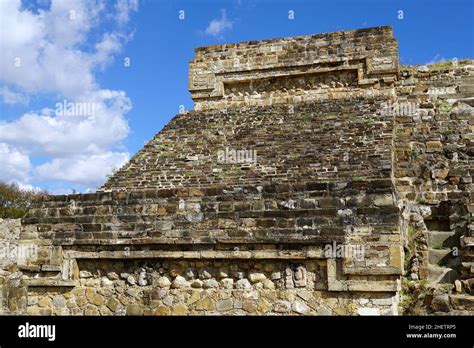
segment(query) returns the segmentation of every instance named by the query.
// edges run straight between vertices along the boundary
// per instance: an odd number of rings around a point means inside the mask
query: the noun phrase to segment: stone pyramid
[[[404,265],[404,247],[411,227],[448,226],[449,232],[463,235],[465,254],[463,280],[472,279],[472,232],[466,223],[472,200],[472,161],[468,152],[472,150],[472,64],[427,71],[398,65],[398,45],[389,26],[349,31],[197,48],[189,71],[189,87],[196,109],[175,116],[149,143],[95,193],[44,197],[33,204],[23,223],[19,244],[35,251],[21,262],[21,286],[6,295],[14,313],[110,315],[135,314],[155,315],[182,314],[397,314],[401,277],[418,262],[416,275],[434,277],[428,261],[439,255],[417,249]],[[415,105],[414,114],[405,115],[399,104]],[[456,270],[450,263],[440,278]],[[465,299],[453,296],[464,311]]]

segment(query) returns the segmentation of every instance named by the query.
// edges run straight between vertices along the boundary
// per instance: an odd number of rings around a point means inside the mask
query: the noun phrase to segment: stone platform
[[[190,69],[189,87],[196,109],[176,116],[147,144],[95,193],[43,197],[34,202],[22,223],[0,221],[0,229],[9,233],[2,240],[22,252],[17,262],[4,262],[1,273],[2,314],[105,315],[228,315],[397,315],[403,276],[417,281],[428,277],[437,241],[447,233],[462,238],[462,243],[449,245],[462,249],[459,258],[448,264],[462,286],[458,294],[451,293],[453,305],[470,303],[472,278],[472,211],[473,61],[452,66],[422,69],[398,66],[398,47],[390,26],[358,30],[197,48]]]

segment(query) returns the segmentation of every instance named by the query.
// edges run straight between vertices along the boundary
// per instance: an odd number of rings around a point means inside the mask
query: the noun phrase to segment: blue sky
[[[192,110],[193,104],[188,91],[188,65],[197,46],[327,32],[385,25],[391,25],[398,40],[401,64],[421,64],[447,59],[474,58],[474,2],[469,0],[415,0],[249,1],[241,0],[217,1],[125,0],[121,1],[91,0],[28,1],[0,0],[0,179],[18,182],[22,185],[45,188],[55,193],[93,190],[105,181],[112,168],[120,166],[149,140],[179,111],[180,105]],[[52,110],[65,100],[72,102],[94,101],[98,108],[93,117],[59,117]],[[12,68],[16,58],[21,58],[21,66]],[[294,19],[288,19],[290,10],[294,12]],[[128,58],[130,66],[123,65]]]

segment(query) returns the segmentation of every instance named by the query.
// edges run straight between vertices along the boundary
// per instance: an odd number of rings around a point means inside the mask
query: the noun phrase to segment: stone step
[[[461,93],[474,94],[474,84],[464,84],[459,86],[459,92]]]
[[[474,107],[474,99],[473,97],[470,97],[461,99],[457,100],[463,103],[467,104],[473,107]]]
[[[454,270],[446,267],[428,266],[429,267],[424,267],[420,270],[420,274],[425,274],[428,280],[433,283],[448,283],[452,284],[459,277],[458,273]]]
[[[452,268],[459,266],[461,262],[460,254],[456,256],[453,255],[453,250],[449,249],[438,249],[428,248],[428,262],[433,265],[437,265],[444,266]]]
[[[466,294],[456,294],[454,295],[450,295],[450,302],[452,306],[454,309],[463,310],[474,310],[474,296]]]
[[[454,232],[440,231],[428,231],[427,234],[428,245],[433,248],[435,246],[440,246],[443,248],[451,248],[455,246],[458,247],[460,246],[460,236]]]
[[[472,76],[466,76],[466,77],[461,78],[462,84],[474,84],[474,77]]]
[[[451,94],[442,94],[438,95],[438,98],[441,99],[455,99],[457,100],[471,97],[473,95],[469,93],[453,93]]]
[[[463,253],[463,261],[466,262],[474,262],[474,248],[472,247],[465,247],[462,249]]]
[[[461,243],[463,247],[474,247],[474,237],[468,236],[464,236]]]
[[[466,274],[470,275],[470,274],[474,275],[474,262],[462,262],[462,268],[461,270]]]
[[[425,224],[427,228],[429,231],[438,232],[451,232],[449,218],[441,217],[432,217],[434,218],[427,219],[425,220]]]

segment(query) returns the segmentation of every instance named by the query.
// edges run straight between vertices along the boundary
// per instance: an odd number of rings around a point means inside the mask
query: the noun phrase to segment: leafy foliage
[[[0,218],[21,218],[25,215],[28,208],[31,202],[34,197],[46,195],[49,194],[45,191],[24,190],[14,183],[10,184],[5,183],[0,181]]]

